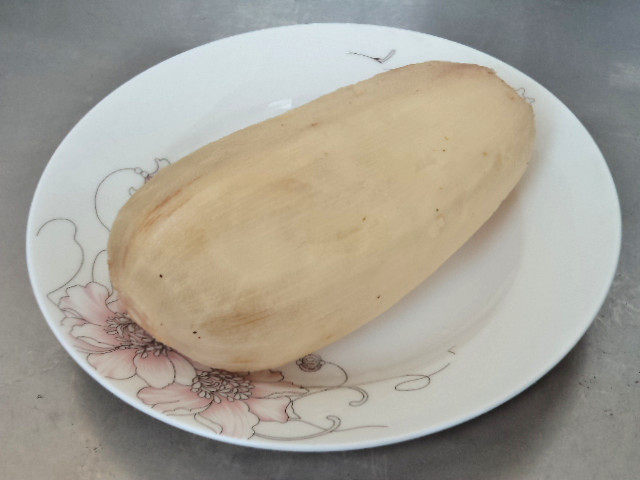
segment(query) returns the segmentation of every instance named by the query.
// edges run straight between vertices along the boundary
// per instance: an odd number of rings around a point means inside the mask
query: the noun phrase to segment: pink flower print
[[[151,387],[162,388],[175,382],[189,382],[196,374],[195,369],[187,359],[169,347],[157,341],[142,328],[131,320],[121,306],[119,301],[108,302],[109,294],[107,288],[100,284],[93,282],[83,286],[75,286],[67,289],[67,295],[59,301],[59,308],[67,315],[61,322],[67,333],[67,337],[79,351],[87,354],[87,361],[101,374],[112,379],[127,379],[137,374]]]
[[[305,394],[306,390],[289,382],[284,382],[281,372],[265,371],[243,374],[197,366],[197,373],[188,384],[174,383],[163,388],[145,387],[138,392],[138,396],[143,402],[157,410],[170,414],[179,414],[192,413],[197,421],[220,434],[240,438],[250,438],[254,433],[253,428],[261,421],[286,423],[290,418],[286,410],[292,398]]]

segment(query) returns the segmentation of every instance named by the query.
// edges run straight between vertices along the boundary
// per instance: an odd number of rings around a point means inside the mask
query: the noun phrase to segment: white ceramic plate
[[[561,102],[531,78],[496,59],[465,46],[425,34],[377,26],[345,24],[312,24],[263,30],[220,40],[180,54],[142,73],[113,92],[89,112],[64,139],[44,171],[33,200],[28,223],[27,252],[29,271],[36,298],[53,332],[74,359],[103,386],[138,409],[179,428],[222,441],[264,448],[315,451],[361,448],[402,441],[453,426],[501,404],[536,381],[565,356],[587,329],[604,299],[616,268],[620,244],[620,210],[614,184],[601,153],[583,126]],[[234,375],[197,365],[151,339],[125,316],[109,283],[105,250],[111,222],[130,194],[162,166],[217,138],[305,103],[318,96],[392,68],[433,59],[475,63],[491,67],[535,106],[537,129],[535,157],[525,177],[491,220],[438,272],[395,307],[360,330],[317,353],[272,372]]]

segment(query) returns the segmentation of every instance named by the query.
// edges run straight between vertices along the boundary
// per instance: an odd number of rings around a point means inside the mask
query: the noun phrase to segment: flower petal
[[[282,423],[286,423],[289,419],[286,409],[291,400],[287,397],[275,398],[259,398],[251,397],[244,402],[249,406],[250,411],[256,415],[261,421],[276,421]]]
[[[185,356],[185,357],[191,364],[196,370],[203,371],[211,371],[212,367],[203,364],[189,357]]]
[[[284,377],[281,372],[268,370],[261,371],[251,372],[245,377],[249,380],[255,382],[278,382],[282,381]]]
[[[185,385],[191,385],[192,382],[196,374],[195,370],[191,363],[180,354],[174,351],[169,351],[168,357],[172,363],[175,370],[175,382]]]
[[[61,298],[58,305],[68,316],[74,316],[97,325],[103,325],[107,319],[113,316],[113,312],[107,308],[105,303],[109,294],[107,289],[103,285],[93,282],[83,287],[79,285],[68,288],[67,291],[68,296]]]
[[[124,379],[132,377],[135,373],[135,368],[133,363],[133,359],[137,352],[132,349],[119,349],[104,353],[95,353],[88,355],[87,360],[99,373],[109,378],[118,379]]]
[[[249,407],[245,402],[237,400],[232,402],[224,399],[219,403],[213,402],[207,409],[195,416],[197,421],[219,433],[232,437],[249,439],[255,433],[253,427],[259,423],[259,418],[249,411]],[[219,432],[215,425],[220,427]]]
[[[218,424],[199,414],[195,414],[197,415],[194,415],[194,419],[199,423],[212,430],[216,433],[218,434],[222,434],[222,428],[223,427]]]
[[[70,332],[72,328],[78,325],[83,325],[87,323],[83,320],[78,318],[72,317],[64,317],[61,321],[61,325],[66,332]]]
[[[82,339],[76,337],[71,334],[71,331],[74,327],[83,325],[88,323],[81,319],[70,317],[66,317],[61,320],[61,325],[66,339],[75,349],[83,353],[89,354],[92,353],[102,353],[113,350],[112,346],[97,346],[86,342]]]
[[[119,298],[114,300],[109,301],[109,299],[107,299],[107,301],[106,305],[112,312],[117,313],[126,314],[126,309],[120,299]]]
[[[251,391],[252,397],[259,398],[273,398],[297,396],[301,395],[307,392],[307,390],[289,382],[275,382],[271,383],[265,382],[253,382],[254,387]]]
[[[161,388],[165,387],[173,382],[175,377],[175,371],[173,365],[166,354],[155,355],[150,353],[145,356],[137,355],[133,361],[136,367],[136,373],[152,387]]]
[[[137,395],[139,399],[148,405],[152,405],[154,409],[167,413],[172,413],[176,414],[185,413],[192,413],[196,410],[200,410],[208,406],[212,399],[209,399],[200,397],[187,386],[174,383],[163,388],[145,387],[140,390]]]
[[[109,335],[102,326],[87,322],[81,325],[77,325],[72,328],[70,332],[71,335],[97,347],[116,347],[120,345],[115,335]]]

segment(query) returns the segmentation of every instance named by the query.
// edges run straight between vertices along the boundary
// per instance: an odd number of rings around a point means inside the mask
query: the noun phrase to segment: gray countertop
[[[488,479],[640,479],[640,62],[640,2],[510,1],[471,0],[450,2],[408,0],[192,1],[44,1],[4,0],[0,4],[0,305],[2,316],[0,343],[0,477],[8,479],[56,478],[107,479],[389,478]],[[322,454],[298,454],[255,450],[219,443],[176,430],[133,409],[102,388],[78,367],[51,334],[33,298],[25,267],[24,238],[28,206],[39,177],[55,148],[77,121],[104,96],[141,71],[180,52],[229,35],[267,27],[310,22],[348,22],[381,24],[421,31],[464,43],[500,58],[538,80],[568,105],[593,135],[609,164],[620,195],[624,229],[621,261],[610,295],[585,337],[555,369],[521,395],[489,413],[448,431],[405,443],[363,451]]]

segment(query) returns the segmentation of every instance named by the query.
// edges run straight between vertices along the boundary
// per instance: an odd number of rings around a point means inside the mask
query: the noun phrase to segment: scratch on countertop
[[[609,75],[609,85],[625,89],[635,89],[640,88],[640,66],[633,63],[628,63],[616,62],[612,65],[613,69]]]

